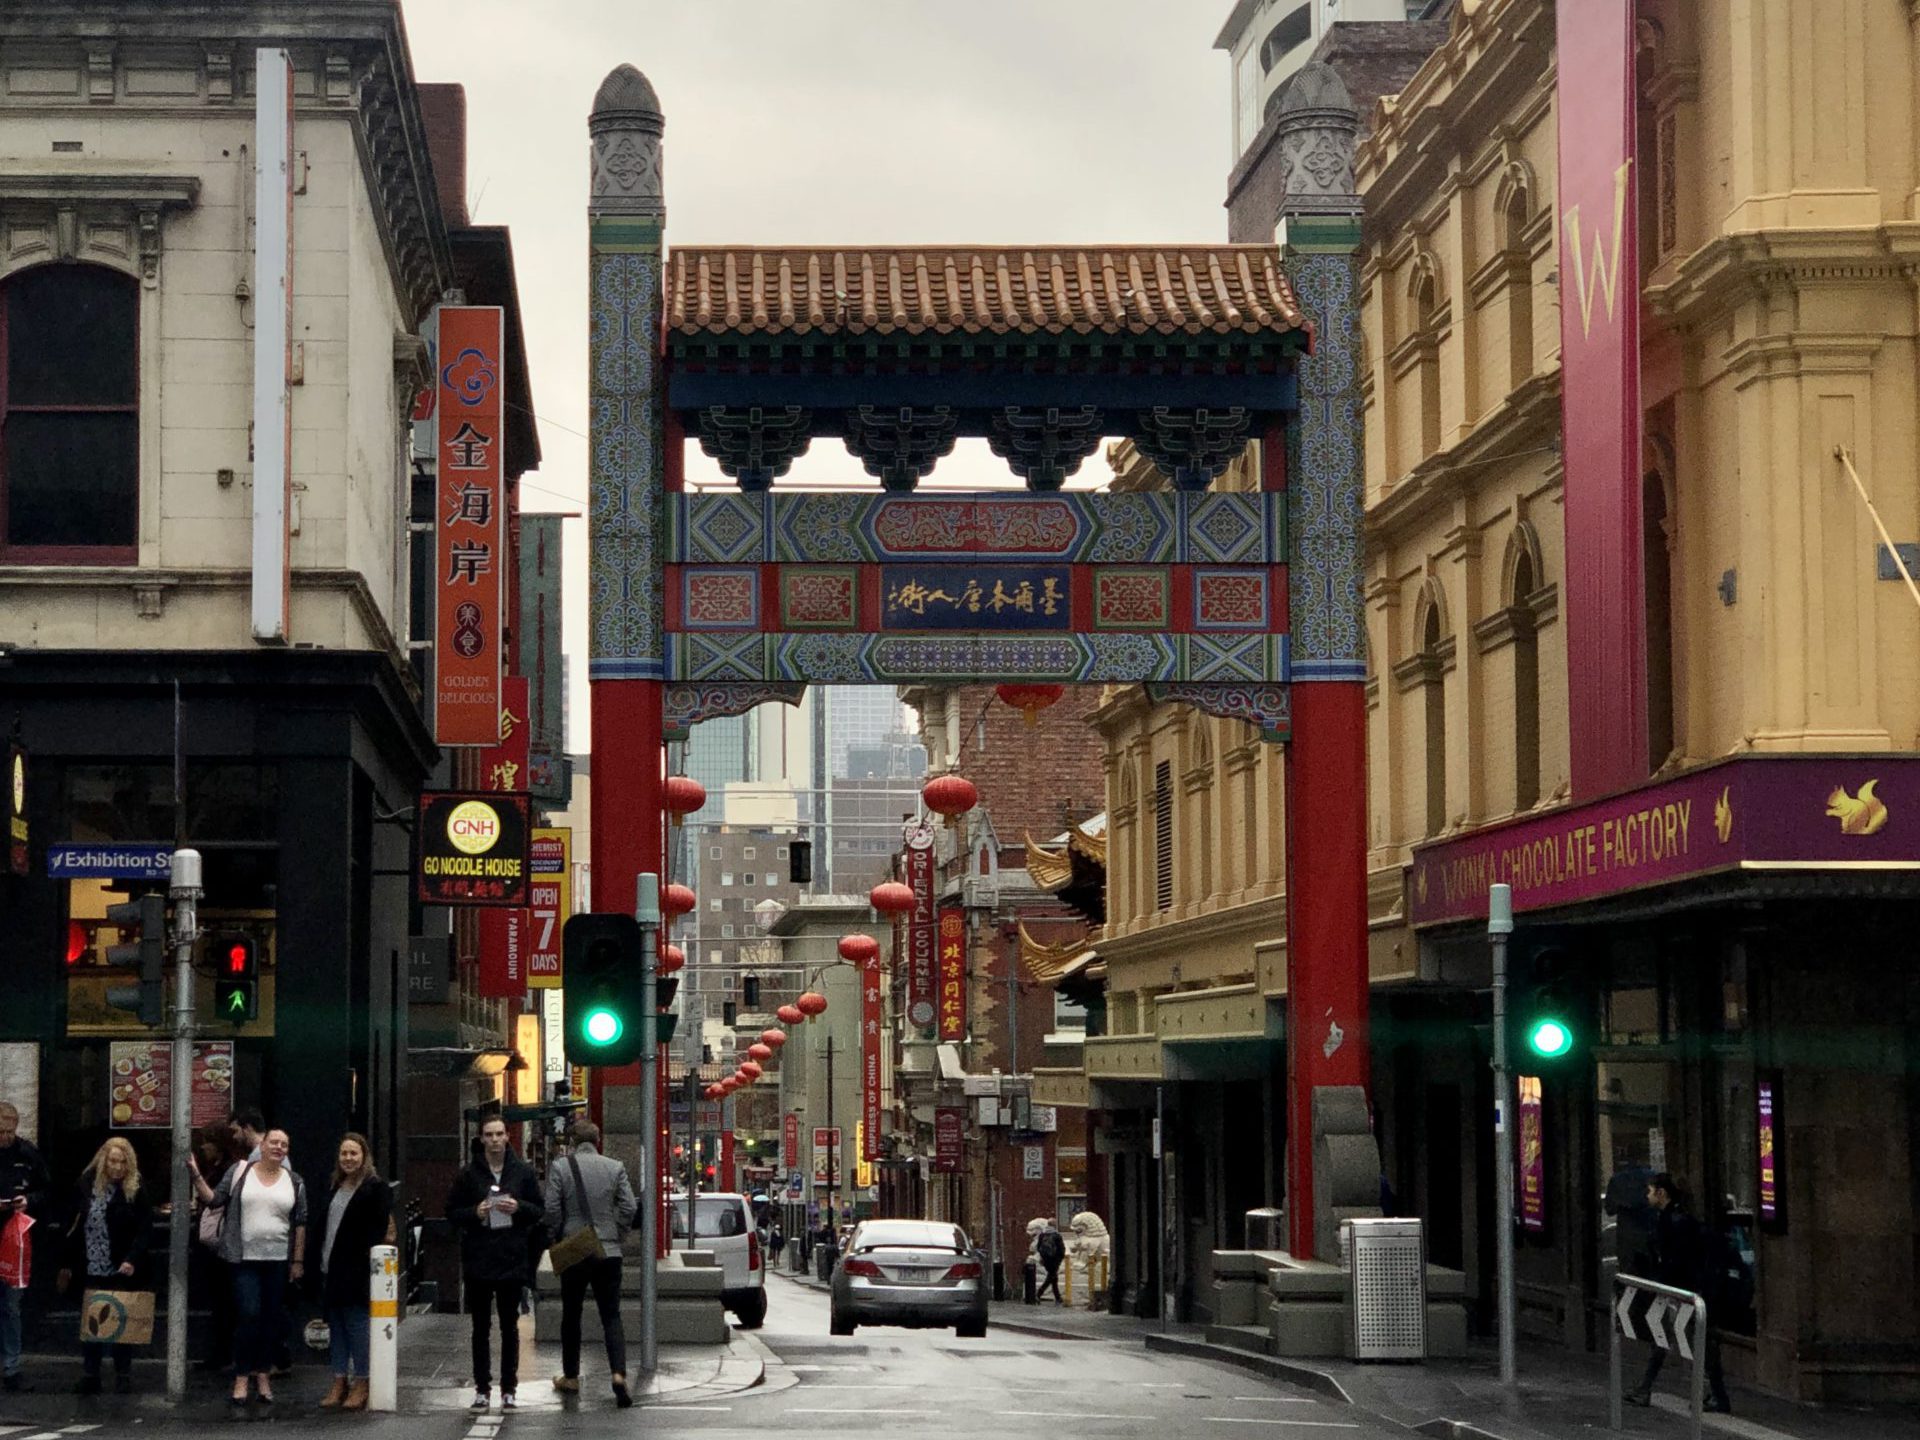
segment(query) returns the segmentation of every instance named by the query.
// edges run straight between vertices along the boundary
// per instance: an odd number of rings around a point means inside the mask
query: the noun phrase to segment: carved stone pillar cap
[[[664,117],[656,91],[644,74],[630,64],[623,64],[609,74],[596,94],[590,118],[590,133],[597,135],[610,130],[642,130],[658,136],[664,131]]]
[[[1344,84],[1332,67],[1310,62],[1287,82],[1280,107],[1276,138],[1283,164],[1283,197],[1280,208],[1283,214],[1355,212],[1358,208],[1354,170],[1354,153],[1360,117]]]

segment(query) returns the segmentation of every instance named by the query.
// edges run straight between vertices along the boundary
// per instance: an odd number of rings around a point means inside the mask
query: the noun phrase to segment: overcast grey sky
[[[1210,48],[1232,0],[452,0],[403,0],[417,77],[465,85],[469,110],[468,197],[478,221],[511,226],[545,460],[523,496],[527,510],[583,511],[586,497],[585,292],[588,108],[602,77],[619,62],[633,62],[654,82],[666,115],[667,242],[760,244],[1223,241],[1230,141],[1227,57]],[[573,661],[573,746],[586,744],[585,524],[567,525],[567,638]],[[978,487],[1008,483],[1005,471],[980,442],[967,442],[935,473],[935,482]],[[836,442],[819,443],[793,470],[795,480],[873,484]],[[693,450],[689,480],[718,480],[718,471]],[[1105,475],[1098,457],[1082,470],[1081,481]]]

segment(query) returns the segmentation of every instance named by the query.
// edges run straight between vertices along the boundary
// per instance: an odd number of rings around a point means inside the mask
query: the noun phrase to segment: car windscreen
[[[737,1200],[695,1198],[695,1238],[730,1238],[744,1235],[748,1229],[741,1204]],[[683,1198],[670,1204],[672,1234],[675,1239],[686,1239],[686,1204]]]
[[[861,1226],[854,1238],[854,1247],[861,1249],[901,1247],[945,1249],[964,1254],[970,1248],[964,1234],[954,1225],[906,1221],[873,1221]]]

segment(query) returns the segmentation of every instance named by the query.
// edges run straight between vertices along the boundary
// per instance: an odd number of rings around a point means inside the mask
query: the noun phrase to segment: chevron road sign
[[[1692,1434],[1699,1440],[1704,1393],[1704,1348],[1708,1321],[1706,1303],[1700,1295],[1628,1274],[1614,1275],[1615,1300],[1610,1328],[1610,1425],[1615,1432],[1623,1428],[1621,1340],[1644,1340],[1663,1352],[1676,1353],[1690,1364]]]

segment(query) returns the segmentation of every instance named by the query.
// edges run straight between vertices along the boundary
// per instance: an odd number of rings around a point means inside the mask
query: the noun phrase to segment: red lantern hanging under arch
[[[719,1082],[716,1087],[723,1095],[729,1095],[738,1088],[740,1081],[737,1076],[729,1076]]]
[[[871,960],[879,954],[880,948],[878,941],[873,937],[863,934],[850,934],[841,938],[838,944],[838,952],[843,959],[859,966]]]
[[[772,1058],[774,1052],[772,1047],[762,1042],[756,1042],[748,1047],[747,1053],[752,1060],[763,1064]]]
[[[703,1091],[704,1098],[708,1100],[716,1100],[722,1097],[725,1092],[721,1085],[716,1083],[707,1085]]]
[[[697,907],[697,897],[692,889],[682,884],[674,883],[663,887],[660,896],[660,903],[663,913],[670,918],[675,918],[692,912]]]
[[[672,824],[679,827],[685,816],[701,809],[707,799],[705,789],[698,781],[683,775],[674,775],[666,778],[663,794],[663,804],[672,816]]]
[[[816,992],[806,992],[797,998],[796,1007],[806,1016],[818,1016],[828,1009],[827,997]]]
[[[778,1007],[775,1014],[784,1023],[790,1026],[802,1024],[808,1016],[795,1005],[788,1004]]]
[[[899,881],[886,881],[872,887],[868,900],[873,909],[884,915],[895,916],[910,914],[915,906],[915,896],[911,887]]]
[[[922,798],[928,809],[940,815],[949,825],[959,816],[971,811],[978,804],[979,794],[974,784],[958,774],[950,773],[932,778],[923,786]]]
[[[1026,725],[1031,727],[1037,724],[1038,712],[1055,704],[1064,696],[1065,687],[1059,684],[1037,683],[1008,683],[996,686],[995,694],[1003,703],[1022,712]]]
[[[769,1028],[760,1033],[760,1042],[776,1050],[786,1044],[787,1036],[784,1031],[774,1028]]]
[[[661,974],[674,974],[683,968],[686,962],[685,952],[678,945],[669,943],[661,947],[658,960],[658,969]]]
[[[757,1061],[750,1059],[741,1063],[739,1067],[739,1073],[746,1077],[749,1082],[756,1081],[764,1074],[763,1068]]]

